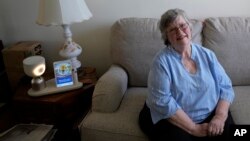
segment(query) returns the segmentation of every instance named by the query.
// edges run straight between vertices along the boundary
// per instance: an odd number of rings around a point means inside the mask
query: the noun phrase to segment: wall
[[[0,40],[3,40],[4,36],[4,31],[5,33],[2,23],[3,23],[2,20],[3,22],[2,16],[3,18],[3,12],[0,10]],[[0,3],[0,7],[1,9],[1,1]]]
[[[109,28],[117,19],[125,17],[146,17],[159,18],[163,12],[170,8],[181,8],[185,10],[191,18],[197,18],[202,19],[208,17],[231,16],[243,16],[245,17],[250,16],[250,0],[85,0],[93,16],[90,20],[78,23],[72,25],[73,39],[83,47],[83,52],[79,58],[81,61],[83,66],[93,66],[97,68],[99,76],[107,70],[111,63],[109,48]],[[61,26],[46,27],[40,26],[35,23],[38,9],[38,0],[1,0],[0,3],[0,37],[2,37],[5,46],[9,46],[15,42],[22,40],[36,40],[42,43],[44,54],[50,71],[53,61],[61,59],[58,53],[58,51],[63,42],[63,34]]]

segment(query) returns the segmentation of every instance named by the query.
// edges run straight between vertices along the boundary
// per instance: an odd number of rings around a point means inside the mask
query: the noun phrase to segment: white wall
[[[110,59],[109,44],[109,28],[117,19],[125,17],[148,17],[159,18],[163,12],[171,8],[181,8],[185,10],[191,18],[197,18],[202,19],[208,17],[231,16],[237,16],[250,17],[250,0],[85,0],[93,16],[90,20],[78,23],[72,25],[73,39],[83,47],[83,53],[79,58],[84,66],[92,66],[96,67],[99,75],[105,72],[111,63]],[[51,66],[53,61],[61,59],[58,54],[58,50],[63,42],[63,35],[61,27],[44,27],[35,24],[38,8],[38,0],[0,0],[0,38],[2,38],[6,47],[16,42],[22,40],[36,40],[41,42],[48,65]]]

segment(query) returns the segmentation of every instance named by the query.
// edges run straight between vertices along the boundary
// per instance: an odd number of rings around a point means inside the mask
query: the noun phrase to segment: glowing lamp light
[[[45,69],[45,64],[41,64],[39,65],[34,69],[33,74],[35,76],[40,76],[44,73]]]

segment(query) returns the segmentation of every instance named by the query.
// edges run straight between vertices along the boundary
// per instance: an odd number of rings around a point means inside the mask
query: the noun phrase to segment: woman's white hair
[[[165,12],[161,17],[159,24],[159,28],[161,32],[162,36],[163,41],[164,39],[164,43],[167,47],[168,45],[169,47],[170,43],[167,38],[165,31],[166,27],[167,29],[169,25],[176,20],[177,17],[180,16],[184,18],[184,19],[188,24],[191,29],[192,27],[191,23],[187,15],[183,10],[177,8],[175,9],[171,9]]]

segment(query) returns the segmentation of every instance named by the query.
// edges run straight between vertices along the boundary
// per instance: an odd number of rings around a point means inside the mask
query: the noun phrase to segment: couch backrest
[[[233,85],[250,85],[250,18],[230,17],[225,18],[224,16],[220,18],[209,18],[204,21],[203,38],[203,45],[209,48],[214,51],[218,59],[222,65],[225,69],[232,81]]]
[[[127,72],[129,77],[128,80],[130,86],[147,86],[147,79],[149,71],[150,65],[154,56],[160,49],[165,47],[165,46],[161,37],[161,34],[158,28],[159,19],[147,18],[126,18],[118,20],[112,27],[111,32],[111,54],[113,63],[119,65],[124,68]],[[193,38],[193,42],[201,43],[202,22],[196,20],[192,20],[193,27],[192,30]]]

